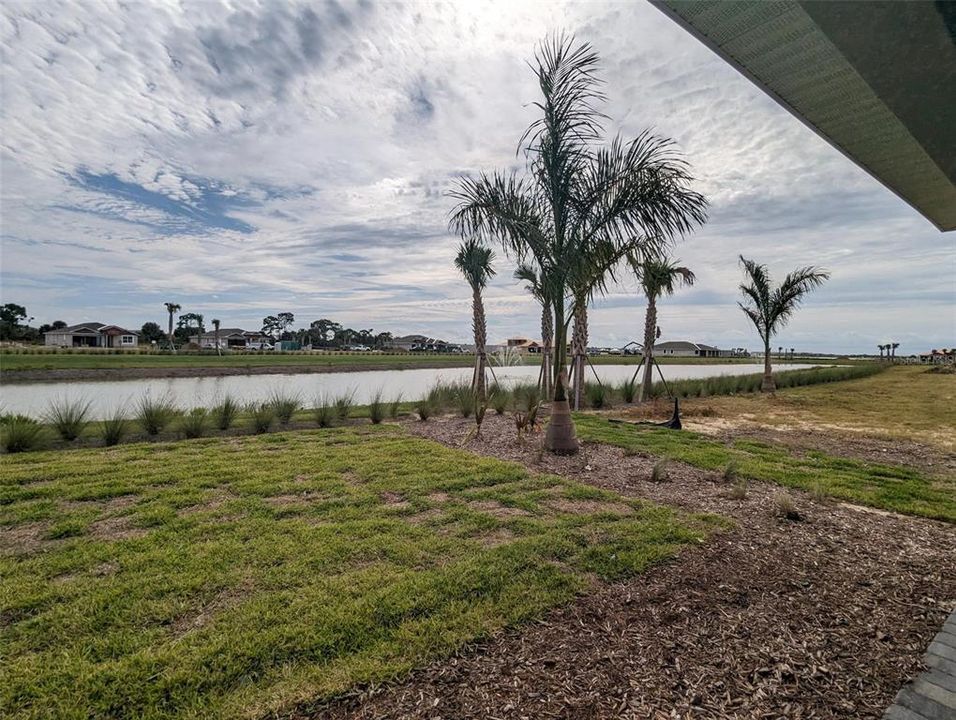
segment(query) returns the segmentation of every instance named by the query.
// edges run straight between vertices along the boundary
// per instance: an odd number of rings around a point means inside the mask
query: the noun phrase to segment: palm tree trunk
[[[775,392],[776,388],[772,373],[770,342],[769,335],[765,340],[764,373],[761,390],[763,392]]]
[[[583,403],[583,398],[585,382],[585,370],[588,336],[587,300],[576,300],[574,308],[574,326],[572,338],[573,372],[573,406],[575,411],[580,410]]]
[[[656,296],[649,296],[645,319],[644,344],[643,352],[644,358],[643,376],[639,392],[638,401],[642,402],[650,397],[653,378],[652,374],[653,366],[653,349],[656,338],[657,319]]]
[[[542,396],[546,401],[550,401],[552,397],[551,369],[550,364],[552,352],[553,334],[553,319],[549,303],[543,301],[542,306],[541,326],[542,338],[542,385],[541,390]]]
[[[173,312],[171,309],[169,312],[168,329],[168,338],[169,346],[171,351],[175,352],[175,347],[173,339]]]
[[[485,376],[486,356],[485,352],[486,340],[486,321],[480,289],[473,289],[473,327],[476,352],[476,367],[472,386],[479,404],[483,404],[486,396],[486,381]]]
[[[568,400],[567,353],[567,326],[565,322],[564,297],[558,297],[553,302],[555,343],[554,362],[554,398],[545,438],[545,448],[557,454],[573,454],[578,451],[579,445],[575,435],[575,430]]]

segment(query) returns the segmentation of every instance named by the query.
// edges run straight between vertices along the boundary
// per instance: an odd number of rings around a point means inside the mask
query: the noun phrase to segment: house
[[[504,346],[508,348],[513,348],[521,352],[536,353],[541,353],[543,346],[540,342],[523,337],[516,337],[512,338],[508,338],[505,343]]]
[[[269,344],[269,338],[260,331],[246,331],[239,328],[220,328],[218,332],[219,349],[263,349],[264,345]],[[217,334],[214,330],[197,335],[190,336],[189,341],[203,349],[216,349],[216,340]]]
[[[68,347],[133,348],[138,346],[140,333],[114,325],[110,325],[97,322],[87,322],[59,329],[45,333],[44,342],[46,346]]]
[[[734,355],[734,351],[730,350],[722,350],[715,347],[699,343],[695,343],[687,341],[669,341],[660,343],[654,344],[654,355],[660,357],[664,356],[683,357],[730,357]]]
[[[392,339],[389,348],[418,352],[461,352],[460,346],[452,344],[440,339],[433,338],[418,334],[412,334]]]
[[[919,356],[919,362],[922,364],[934,364],[952,363],[956,362],[956,349],[950,349],[944,348],[940,350],[934,349],[927,353],[921,353]]]

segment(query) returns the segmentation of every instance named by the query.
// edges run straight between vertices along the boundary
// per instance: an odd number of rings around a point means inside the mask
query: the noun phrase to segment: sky
[[[146,320],[165,324],[165,300],[224,325],[258,330],[265,315],[293,311],[299,326],[327,317],[357,329],[430,335],[467,343],[470,336],[470,290],[451,264],[458,239],[448,230],[449,192],[462,174],[523,166],[515,147],[525,127],[534,120],[537,89],[529,64],[536,44],[550,32],[566,31],[593,45],[602,58],[607,136],[631,138],[647,128],[677,141],[710,205],[708,223],[677,245],[673,254],[696,272],[698,282],[658,305],[662,338],[757,349],[761,343],[737,304],[741,254],[767,264],[777,278],[798,265],[822,265],[833,274],[779,335],[780,346],[824,352],[875,352],[878,343],[900,342],[900,355],[953,344],[956,337],[956,234],[943,234],[648,3],[414,2],[70,2],[6,0],[1,7],[2,83],[0,99],[0,301],[24,304],[36,323],[100,321],[138,329]],[[486,298],[490,342],[539,334],[539,311],[502,256]],[[591,309],[591,344],[620,346],[641,336],[645,304],[633,279],[625,276]]]

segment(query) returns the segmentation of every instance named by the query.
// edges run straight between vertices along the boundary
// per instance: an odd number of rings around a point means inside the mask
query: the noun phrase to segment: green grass
[[[750,440],[739,439],[729,445],[692,432],[640,427],[632,425],[611,423],[599,417],[581,415],[575,418],[578,434],[583,440],[611,444],[633,452],[641,452],[687,463],[697,467],[723,473],[732,462],[735,475],[826,494],[837,499],[903,513],[956,522],[956,482],[926,477],[914,469],[828,455],[818,451],[807,451],[799,455],[784,448]]]
[[[550,476],[532,476],[519,465],[482,458],[406,435],[393,425],[355,427],[7,456],[0,465],[0,632],[4,669],[0,676],[0,715],[6,718],[253,718],[340,693],[358,683],[384,681],[441,658],[470,641],[534,617],[588,589],[599,578],[614,580],[638,573],[725,525],[713,517],[689,516]]]

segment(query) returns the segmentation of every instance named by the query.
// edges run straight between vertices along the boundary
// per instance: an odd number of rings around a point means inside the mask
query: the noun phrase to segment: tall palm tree
[[[181,305],[173,302],[165,302],[164,304],[168,313],[168,340],[170,349],[175,352],[176,348],[173,339],[173,315],[181,309]]]
[[[212,323],[214,328],[214,338],[215,346],[217,351],[217,355],[221,355],[221,351],[219,339],[220,323],[220,319],[212,319]],[[201,343],[201,336],[200,341]]]
[[[551,396],[551,360],[553,340],[553,319],[548,299],[544,290],[538,269],[529,263],[522,263],[516,269],[514,275],[515,279],[526,282],[526,288],[541,305],[541,328],[542,346],[541,369],[539,375],[539,389],[543,398],[550,400]]]
[[[455,267],[462,273],[472,290],[473,328],[476,352],[476,363],[472,386],[480,405],[486,398],[485,376],[486,360],[485,350],[487,333],[485,312],[482,299],[482,292],[495,272],[492,266],[494,259],[493,249],[484,245],[476,238],[472,237],[460,243],[454,262]]]
[[[787,275],[779,286],[774,288],[767,266],[747,259],[740,255],[740,261],[744,268],[747,282],[739,285],[746,302],[738,302],[739,306],[755,326],[764,344],[764,376],[761,388],[763,392],[774,392],[776,388],[772,373],[770,343],[773,336],[787,324],[795,311],[809,292],[824,283],[830,276],[829,272],[813,266],[799,268]]]
[[[880,360],[882,361],[885,346],[883,344],[879,344],[878,347],[880,354]]]
[[[693,179],[684,160],[675,152],[671,141],[644,132],[628,143],[618,138],[601,147],[603,116],[596,106],[604,99],[597,76],[598,56],[589,45],[576,43],[572,37],[554,36],[539,44],[534,68],[543,98],[535,103],[542,116],[528,127],[518,144],[527,161],[525,174],[497,172],[461,178],[453,195],[459,202],[451,217],[451,226],[465,237],[477,236],[500,245],[519,262],[531,261],[538,268],[541,290],[554,317],[553,404],[545,444],[552,451],[570,453],[578,450],[568,399],[567,350],[568,324],[575,315],[582,326],[589,300],[606,288],[609,273],[628,252],[642,252],[649,255],[662,251],[673,238],[688,232],[705,218],[706,200],[688,188]],[[579,333],[577,346],[586,345],[586,337]]]
[[[892,350],[892,360],[895,364],[895,358],[896,350],[899,346],[901,344],[897,342],[893,342],[890,346]]]
[[[656,258],[647,260],[631,255],[627,259],[631,268],[638,278],[648,303],[645,317],[644,340],[644,368],[643,377],[639,392],[639,402],[649,397],[652,383],[653,350],[657,327],[657,301],[659,297],[672,295],[680,285],[692,286],[696,279],[695,274],[688,268],[664,258]]]

